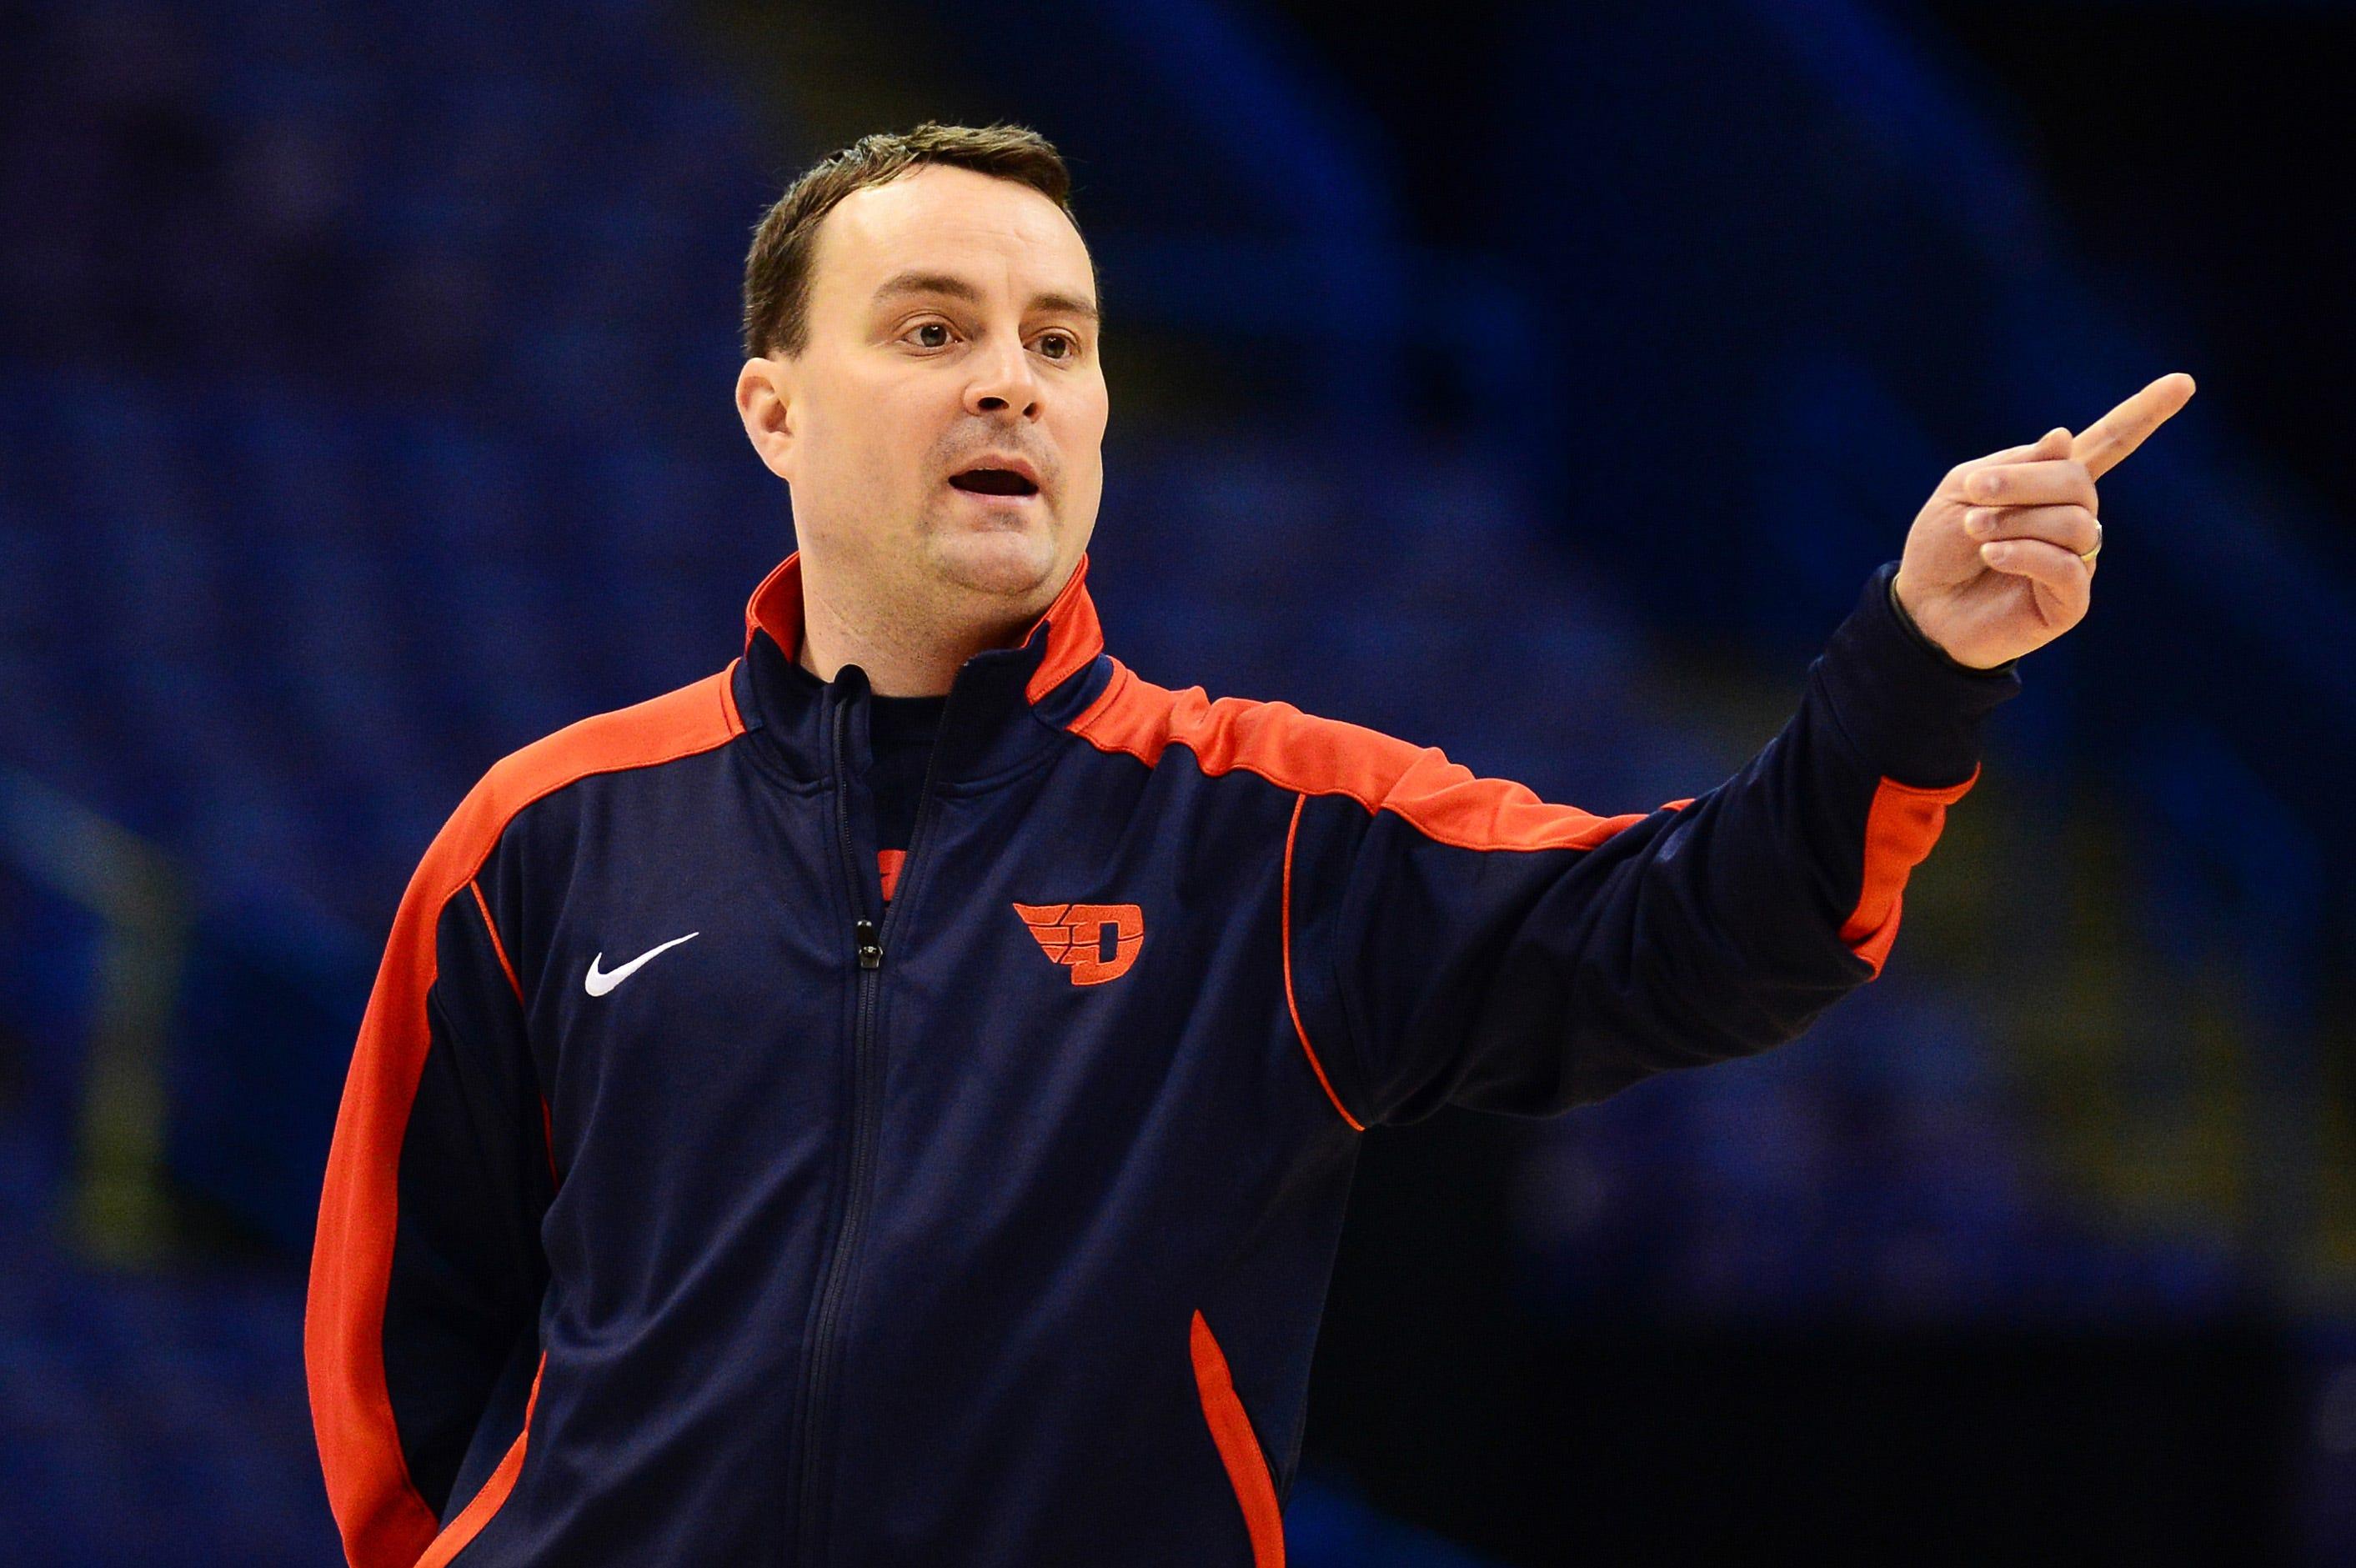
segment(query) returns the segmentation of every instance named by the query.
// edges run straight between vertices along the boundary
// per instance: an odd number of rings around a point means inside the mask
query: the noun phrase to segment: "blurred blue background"
[[[2356,223],[2327,151],[2356,65],[2356,16],[2329,4],[2014,5],[1707,0],[1594,9],[1483,0],[1391,16],[1303,1],[773,4],[0,3],[0,1515],[16,1563],[327,1564],[337,1560],[301,1383],[302,1278],[337,1093],[391,911],[434,829],[488,763],[530,738],[719,668],[753,583],[793,545],[784,494],[746,450],[730,407],[739,268],[753,222],[792,175],[842,141],[927,119],[1028,123],[1064,149],[1109,310],[1108,484],[1091,576],[1111,649],[1146,676],[1366,722],[1601,813],[1703,791],[1764,741],[1796,701],[1806,664],[1950,464],[2095,416],[2160,372],[2191,370],[2201,396],[2103,487],[2112,549],[2086,624],[2024,662],[2025,695],[1997,715],[1985,776],[1914,882],[1889,970],[1796,1044],[1539,1123],[1459,1115],[1369,1136],[1327,1321],[1287,1534],[1300,1566],[1784,1560],[1803,1551],[1938,1561],[2329,1563],[2356,1559],[2356,1093],[2348,974],[2356,825],[2340,797],[2356,713],[2346,397]]]

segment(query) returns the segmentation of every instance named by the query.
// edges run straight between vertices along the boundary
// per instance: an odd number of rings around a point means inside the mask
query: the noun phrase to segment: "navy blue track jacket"
[[[305,1328],[312,1409],[334,1512],[357,1568],[646,1565],[1280,1564],[1312,1350],[1361,1130],[1458,1104],[1528,1116],[1558,1114],[1657,1072],[1747,1055],[1789,1040],[1883,964],[1907,879],[1977,773],[1981,716],[2019,688],[2014,670],[1966,671],[1899,621],[1883,565],[1810,671],[1797,714],[1739,773],[1698,799],[1597,817],[1369,730],[1267,703],[1155,687],[1105,653],[1082,560],[1021,645],[972,657],[955,678],[894,896],[884,901],[863,759],[870,694],[856,666],[822,683],[797,663],[802,608],[798,555],[753,595],[742,658],[686,688],[571,726],[495,764],[436,837],[402,901],[350,1068],[323,1195]]]

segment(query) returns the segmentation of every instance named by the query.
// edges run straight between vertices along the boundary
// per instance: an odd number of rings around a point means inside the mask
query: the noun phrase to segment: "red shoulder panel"
[[[1370,812],[1392,810],[1435,841],[1474,849],[1591,848],[1649,814],[1638,813],[1603,817],[1569,806],[1545,802],[1525,785],[1506,780],[1478,777],[1435,748],[1420,748],[1363,726],[1308,715],[1290,704],[1227,698],[1211,700],[1200,686],[1177,692],[1144,681],[1116,658],[1114,677],[1098,700],[1070,723],[1070,730],[1105,752],[1126,752],[1153,766],[1170,743],[1186,746],[1206,775],[1245,770],[1306,795],[1348,795]]]

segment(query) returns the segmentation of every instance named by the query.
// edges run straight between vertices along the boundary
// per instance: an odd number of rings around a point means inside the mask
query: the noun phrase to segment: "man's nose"
[[[1025,419],[1036,419],[1040,412],[1039,387],[1026,352],[1019,342],[1003,341],[975,359],[975,373],[966,390],[965,404],[969,411],[980,415],[1014,411]]]

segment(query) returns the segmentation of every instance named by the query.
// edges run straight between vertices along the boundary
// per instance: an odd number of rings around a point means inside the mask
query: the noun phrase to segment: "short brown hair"
[[[746,261],[744,286],[743,346],[748,358],[777,352],[798,356],[807,346],[810,272],[817,229],[826,214],[854,190],[885,183],[923,164],[944,164],[1024,184],[1046,196],[1076,224],[1069,200],[1070,178],[1064,159],[1053,144],[1033,129],[1002,122],[979,128],[925,122],[909,132],[872,133],[830,155],[797,178],[758,222]]]

